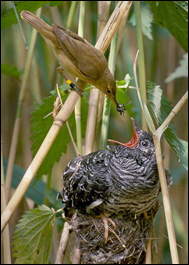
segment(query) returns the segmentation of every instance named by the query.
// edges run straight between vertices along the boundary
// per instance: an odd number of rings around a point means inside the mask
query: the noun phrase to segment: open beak
[[[130,148],[136,147],[139,141],[138,135],[136,129],[135,123],[133,118],[130,119],[132,119],[133,127],[133,135],[130,141],[126,143],[122,143],[118,141],[114,140],[108,139],[109,142],[120,145],[123,145]]]

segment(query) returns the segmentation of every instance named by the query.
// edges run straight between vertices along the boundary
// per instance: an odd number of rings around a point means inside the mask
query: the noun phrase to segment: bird
[[[113,224],[110,220],[113,215],[121,213],[132,213],[137,216],[150,210],[156,204],[160,190],[160,186],[154,145],[152,136],[147,132],[138,128],[133,118],[132,120],[133,126],[133,135],[130,141],[126,143],[110,140],[109,141],[116,145],[109,146],[104,150],[98,150],[87,155],[74,158],[67,166],[63,173],[63,189],[57,194],[57,199],[62,200],[65,216],[73,213],[75,209],[84,214],[104,215],[108,220],[103,219],[105,226],[105,242],[107,242],[107,220]]]
[[[85,82],[89,83],[97,88],[109,97],[113,102],[116,107],[118,112],[122,115],[124,113],[125,107],[116,101],[116,83],[114,78],[108,67],[108,64],[105,57],[102,53],[86,40],[70,30],[60,26],[56,24],[53,24],[52,27],[46,23],[41,19],[37,17],[32,13],[28,11],[23,10],[21,13],[21,18],[35,28],[41,35],[49,46],[51,46],[56,58],[60,64],[61,68],[57,69],[59,73],[62,73],[61,69],[66,71]],[[82,91],[78,89],[75,91],[82,95]]]

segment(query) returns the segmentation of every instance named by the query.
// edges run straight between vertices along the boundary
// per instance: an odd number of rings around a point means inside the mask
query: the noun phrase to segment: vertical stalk
[[[100,149],[105,149],[107,141],[108,131],[109,125],[109,121],[110,113],[111,103],[110,99],[106,96],[105,95],[105,100],[104,105],[102,119],[101,135],[100,142]],[[109,68],[112,74],[114,74],[115,68],[116,55],[117,45],[118,33],[117,31],[113,38],[111,44],[110,48],[109,63],[108,61]]]
[[[33,28],[32,33],[31,41],[26,60],[25,70],[23,76],[17,107],[16,118],[14,126],[12,139],[11,144],[9,157],[7,169],[6,178],[6,184],[5,182],[7,200],[8,202],[9,197],[11,184],[12,178],[13,166],[14,164],[16,151],[19,133],[21,120],[22,110],[26,92],[27,86],[27,82],[28,80],[31,67],[36,40],[37,36],[37,31]],[[37,12],[37,16],[40,16],[42,9],[41,7]]]
[[[71,4],[70,10],[68,16],[67,23],[66,24],[66,28],[71,28],[71,26],[73,23],[75,12],[77,7],[78,1],[72,1]]]
[[[75,115],[76,127],[77,143],[77,147],[81,156],[82,152],[82,144],[81,127],[81,97],[76,104],[75,109]],[[78,34],[79,36],[84,37],[85,18],[85,12],[86,2],[81,0],[80,5],[79,21]]]
[[[142,29],[141,14],[140,1],[134,1],[135,14],[136,22],[136,26],[137,44],[138,48],[140,52],[139,53],[138,61],[139,75],[139,86],[141,91],[141,95],[142,99],[145,104],[147,103],[146,94],[146,81],[145,62],[144,54],[143,37]],[[147,124],[143,112],[141,112],[142,125],[142,129],[146,131],[148,130]]]
[[[2,238],[3,262],[5,264],[11,264],[11,254],[10,239],[9,226],[8,224],[2,233]],[[6,207],[6,198],[4,182],[4,172],[2,148],[1,146],[1,211],[3,211]]]
[[[158,168],[159,178],[160,179],[161,189],[163,200],[164,209],[166,222],[168,233],[170,250],[171,252],[172,263],[175,264],[179,264],[179,260],[177,248],[175,233],[174,229],[174,225],[173,221],[171,208],[168,190],[166,177],[162,159],[162,156],[160,142],[160,134],[156,133],[159,131],[156,131],[156,132],[153,136],[155,148],[157,164]]]

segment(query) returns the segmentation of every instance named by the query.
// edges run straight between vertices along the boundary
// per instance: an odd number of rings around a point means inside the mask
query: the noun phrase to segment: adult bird
[[[85,214],[89,213],[94,215],[101,214],[105,227],[105,242],[107,242],[108,236],[108,232],[107,221],[110,221],[115,228],[115,225],[111,219],[112,214],[117,214],[121,212],[126,212],[138,215],[148,211],[154,206],[158,199],[158,195],[160,191],[160,186],[157,167],[154,145],[152,136],[144,130],[139,129],[133,119],[133,135],[131,140],[124,144],[117,141],[110,140],[117,145],[109,147],[105,150],[96,151],[85,156],[81,156],[73,159],[67,166],[63,173],[63,189],[58,194],[58,199],[61,199],[64,204],[65,216],[72,215],[74,208]]]
[[[75,77],[77,77],[83,81],[92,85],[93,85],[100,90],[105,94],[112,100],[116,107],[118,112],[123,113],[125,109],[124,106],[119,104],[116,100],[116,85],[115,80],[108,67],[106,59],[102,53],[91,44],[83,38],[79,36],[75,33],[56,24],[50,26],[41,19],[37,17],[32,13],[28,11],[21,11],[21,18],[35,28],[41,35],[50,47],[51,46],[56,57],[60,64],[62,69],[62,71],[59,67],[59,73],[61,73],[64,69]],[[74,87],[79,94],[82,95],[82,91],[74,86]]]

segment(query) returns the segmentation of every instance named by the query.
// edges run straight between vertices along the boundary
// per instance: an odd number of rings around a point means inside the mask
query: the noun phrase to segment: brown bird
[[[37,17],[29,11],[21,11],[21,18],[35,28],[52,48],[54,53],[62,68],[74,76],[77,77],[83,81],[92,85],[93,85],[109,97],[114,103],[116,107],[118,112],[123,113],[125,109],[124,106],[119,104],[116,100],[116,85],[115,80],[108,67],[107,61],[102,53],[92,45],[84,39],[73,32],[69,30],[54,24],[50,26],[42,20]],[[81,95],[82,91],[75,90]]]

